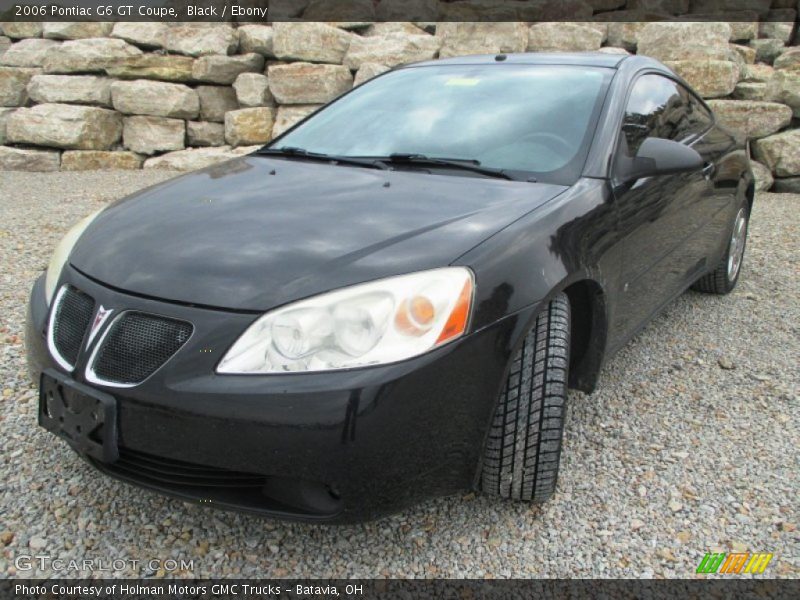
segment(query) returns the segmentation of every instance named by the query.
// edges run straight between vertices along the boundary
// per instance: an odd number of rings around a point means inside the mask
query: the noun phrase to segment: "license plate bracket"
[[[118,459],[117,430],[117,403],[114,397],[74,381],[48,368],[42,374],[40,381],[38,420],[42,427],[64,439],[77,451],[105,463],[112,463]]]

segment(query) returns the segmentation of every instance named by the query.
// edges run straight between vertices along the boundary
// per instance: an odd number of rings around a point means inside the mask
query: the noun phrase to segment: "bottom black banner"
[[[722,579],[696,580],[298,580],[285,579],[271,580],[48,580],[21,580],[0,580],[0,597],[20,599],[84,599],[131,600],[157,598],[244,600],[254,598],[326,598],[402,599],[433,598],[468,600],[482,598],[525,598],[606,599],[611,600],[677,598],[682,600],[714,598],[725,599],[779,599],[800,597],[800,580]]]

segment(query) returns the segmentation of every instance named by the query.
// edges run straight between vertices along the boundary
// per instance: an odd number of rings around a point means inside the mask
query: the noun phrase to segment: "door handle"
[[[709,162],[704,164],[702,171],[703,176],[708,180],[712,178],[716,171],[716,167],[713,162]]]

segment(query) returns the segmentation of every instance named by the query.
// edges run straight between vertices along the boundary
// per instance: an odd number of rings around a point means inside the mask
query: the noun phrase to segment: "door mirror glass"
[[[675,141],[651,137],[644,140],[641,144],[635,156],[631,159],[625,158],[619,162],[618,178],[622,180],[629,180],[652,176],[692,171],[701,169],[703,165],[703,159],[697,151],[690,147]]]

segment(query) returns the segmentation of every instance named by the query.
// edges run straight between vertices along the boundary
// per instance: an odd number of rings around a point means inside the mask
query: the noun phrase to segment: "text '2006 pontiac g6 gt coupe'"
[[[686,83],[653,59],[588,53],[467,57],[399,67],[349,92],[251,155],[180,177],[112,204],[70,230],[31,292],[27,335],[29,362],[40,386],[39,421],[107,475],[186,500],[285,518],[337,523],[372,518],[426,498],[472,488],[506,499],[544,502],[556,489],[568,387],[592,392],[602,363],[666,304],[689,287],[715,294],[729,293],[739,279],[754,188],[747,147],[716,123],[713,113]]]

